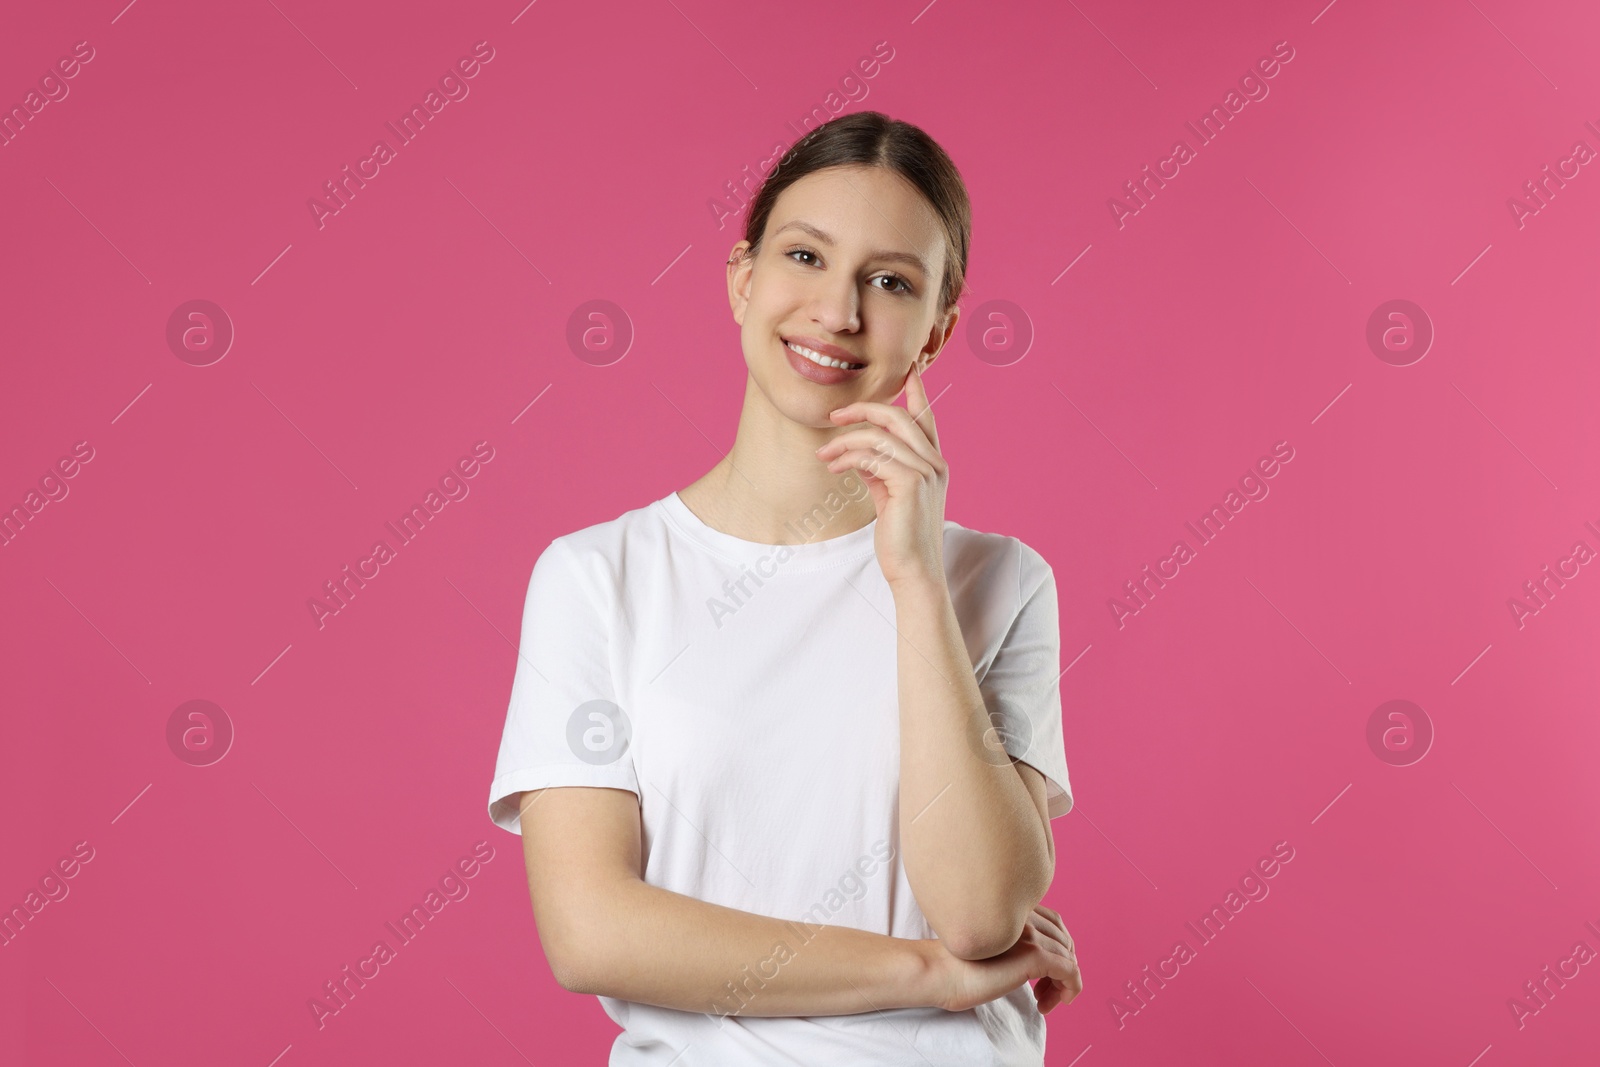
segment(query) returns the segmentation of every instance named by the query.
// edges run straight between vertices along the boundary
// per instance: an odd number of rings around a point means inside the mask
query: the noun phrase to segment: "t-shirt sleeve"
[[[1042,557],[1019,541],[1018,588],[1022,605],[978,687],[1007,754],[1034,767],[1046,777],[1048,818],[1054,819],[1071,811],[1073,801],[1065,754],[1059,677],[1061,670],[1057,591],[1052,569]]]
[[[609,637],[613,603],[594,574],[586,573],[579,553],[559,537],[544,550],[533,567],[525,599],[517,664],[487,807],[494,824],[520,835],[520,813],[515,794],[526,790],[563,786],[611,787],[639,792],[629,741],[631,732],[625,712],[617,706],[610,664]]]

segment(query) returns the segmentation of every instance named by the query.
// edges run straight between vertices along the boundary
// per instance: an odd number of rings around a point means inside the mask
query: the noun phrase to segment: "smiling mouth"
[[[867,364],[861,363],[851,363],[831,358],[789,341],[783,343],[793,352],[820,366],[831,368],[850,370],[856,370],[864,368]]]

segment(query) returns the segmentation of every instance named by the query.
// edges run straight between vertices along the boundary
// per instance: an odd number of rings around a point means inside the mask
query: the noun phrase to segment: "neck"
[[[774,409],[749,377],[734,446],[720,462],[679,494],[694,513],[713,528],[742,539],[764,544],[794,544],[835,538],[865,527],[877,513],[858,469],[832,474],[814,451],[840,432],[837,426],[810,427],[793,421]]]

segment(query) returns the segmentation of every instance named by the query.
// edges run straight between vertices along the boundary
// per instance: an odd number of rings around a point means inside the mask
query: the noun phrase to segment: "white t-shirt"
[[[521,833],[514,793],[550,786],[600,786],[633,791],[640,799],[646,883],[756,914],[920,939],[934,938],[901,867],[898,828],[899,728],[894,604],[874,551],[875,524],[831,538],[826,523],[845,503],[839,496],[812,512],[818,526],[794,526],[798,546],[772,546],[746,541],[707,526],[674,494],[616,518],[555,539],[536,561],[528,587],[513,687],[489,799],[489,816],[500,828]],[[732,1067],[833,1064],[932,1067],[1040,1067],[1046,1031],[1029,984],[975,1009],[954,1013],[931,1007],[832,1016],[764,1017],[731,1014],[787,959],[768,956],[730,978],[725,1000],[694,1013],[600,996],[605,1012],[625,1030],[613,1044],[609,1067]],[[1006,752],[1046,775],[1051,819],[1072,806],[1062,733],[1057,595],[1052,570],[1039,554],[1014,537],[972,531],[946,520],[944,557],[950,593],[979,685]]]

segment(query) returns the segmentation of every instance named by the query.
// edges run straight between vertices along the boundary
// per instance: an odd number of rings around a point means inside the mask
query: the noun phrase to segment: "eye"
[[[888,293],[910,293],[914,291],[914,287],[903,277],[889,272],[873,279],[874,282],[885,280],[893,281],[894,285],[881,290]],[[784,251],[783,255],[787,257],[808,256],[813,262],[818,258],[816,253],[802,246],[797,246]],[[798,260],[793,260],[804,265],[813,265],[812,261]]]

